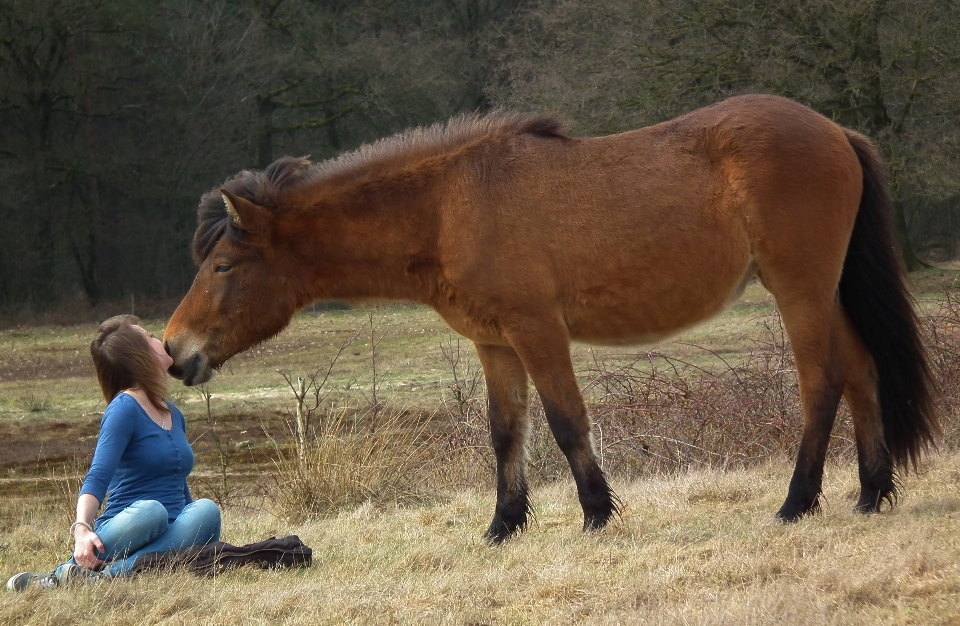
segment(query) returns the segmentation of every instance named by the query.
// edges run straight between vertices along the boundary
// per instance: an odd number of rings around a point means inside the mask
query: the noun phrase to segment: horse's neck
[[[433,179],[425,179],[420,185],[372,185],[364,192],[354,190],[349,193],[340,194],[344,201],[319,211],[298,228],[296,234],[304,244],[299,247],[301,256],[310,259],[313,272],[308,286],[310,299],[358,299],[379,298],[429,303],[439,262],[436,257],[438,224],[438,197]]]

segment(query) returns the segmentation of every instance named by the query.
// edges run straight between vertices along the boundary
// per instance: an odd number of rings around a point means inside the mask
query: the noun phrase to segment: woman
[[[123,314],[104,321],[90,347],[101,390],[108,404],[102,418],[96,451],[78,498],[75,522],[69,528],[75,544],[73,557],[51,574],[43,575],[25,572],[12,577],[7,584],[8,591],[22,591],[32,586],[46,588],[86,579],[92,580],[129,575],[139,556],[205,544],[219,539],[221,524],[219,507],[208,499],[192,500],[186,480],[194,466],[194,455],[186,438],[184,416],[172,403],[164,400],[166,372],[172,361],[159,340],[140,327],[135,317]],[[95,522],[94,517],[109,492],[109,501]]]

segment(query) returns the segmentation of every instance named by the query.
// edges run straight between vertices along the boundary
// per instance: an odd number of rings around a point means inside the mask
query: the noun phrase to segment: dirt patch
[[[6,482],[45,476],[62,476],[66,474],[84,474],[87,470],[95,448],[100,424],[99,415],[70,421],[39,421],[35,423],[23,423],[19,421],[0,421],[0,481]],[[218,416],[213,427],[203,419],[195,418],[187,423],[187,436],[194,450],[198,470],[219,469],[222,452],[229,468],[261,466],[272,461],[274,454],[273,442],[287,442],[284,416],[274,413],[240,413]]]
[[[89,463],[99,429],[99,418],[82,418],[68,422],[64,421],[27,423],[16,421],[0,421],[0,476],[15,478],[26,476],[38,476],[73,472],[78,464]]]
[[[89,356],[73,358],[64,358],[63,354],[49,353],[36,353],[20,356],[15,355],[6,357],[0,365],[0,382],[15,382],[33,380],[48,380],[79,377],[88,377],[92,379],[95,375]]]

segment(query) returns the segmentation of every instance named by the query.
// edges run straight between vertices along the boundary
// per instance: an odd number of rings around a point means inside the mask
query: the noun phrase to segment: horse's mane
[[[415,128],[361,147],[355,151],[315,164],[306,158],[282,157],[263,170],[244,170],[202,197],[198,209],[198,225],[193,242],[193,258],[200,265],[224,233],[239,239],[240,233],[231,226],[220,189],[226,189],[231,193],[271,210],[277,210],[277,200],[280,193],[294,190],[304,184],[361,174],[374,166],[386,168],[450,152],[458,147],[487,138],[511,136],[524,134],[552,138],[567,138],[562,123],[550,116],[529,117],[513,114],[494,113],[487,115],[460,115],[446,122],[423,128]]]

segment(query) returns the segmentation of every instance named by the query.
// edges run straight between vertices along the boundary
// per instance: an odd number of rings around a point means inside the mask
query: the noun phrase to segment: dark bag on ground
[[[249,565],[263,569],[272,569],[296,567],[309,567],[312,562],[312,549],[305,545],[297,536],[292,535],[278,539],[274,537],[263,541],[241,546],[220,542],[173,551],[145,555],[137,560],[132,570],[131,575],[160,570],[186,570],[202,576],[213,576],[229,570]]]

